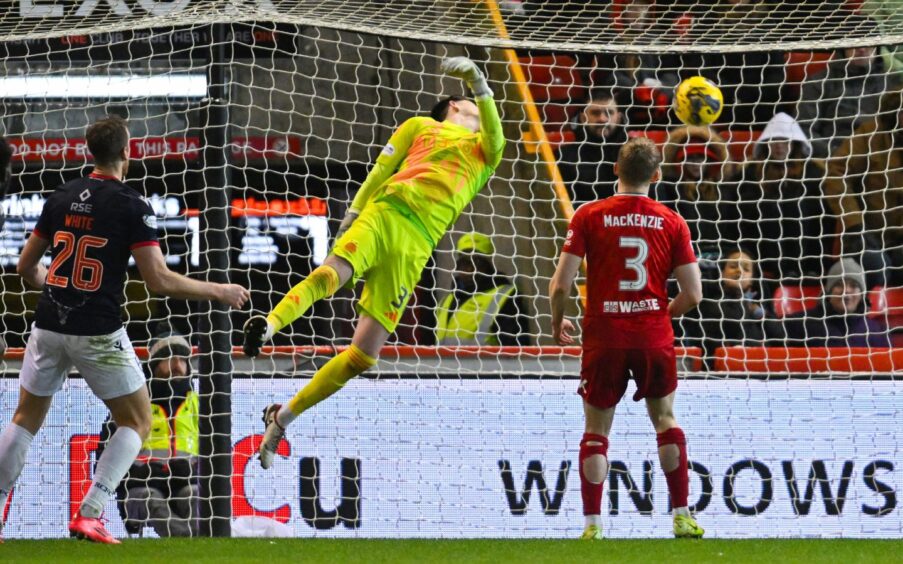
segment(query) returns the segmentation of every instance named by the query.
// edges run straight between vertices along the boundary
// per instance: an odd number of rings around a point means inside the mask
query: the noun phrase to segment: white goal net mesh
[[[580,349],[552,346],[547,289],[573,208],[614,193],[616,151],[628,138],[645,135],[660,145],[664,175],[651,194],[687,219],[704,276],[704,300],[697,310],[674,323],[681,379],[677,416],[689,436],[693,508],[718,536],[818,536],[901,537],[903,526],[896,503],[903,452],[897,436],[903,333],[903,23],[900,2],[546,1],[477,1],[83,0],[74,2],[19,0],[0,20],[0,132],[13,147],[10,180],[3,186],[0,240],[1,346],[0,425],[8,423],[16,406],[19,367],[39,293],[25,287],[14,266],[51,190],[91,170],[84,129],[108,113],[127,118],[132,139],[128,184],[145,194],[156,212],[161,246],[171,269],[202,279],[218,274],[206,266],[212,253],[227,257],[229,279],[251,288],[253,313],[266,312],[326,257],[346,208],[392,132],[409,117],[427,114],[441,96],[468,94],[460,82],[439,74],[441,59],[465,54],[479,63],[494,90],[509,144],[496,173],[439,244],[379,365],[293,425],[273,471],[263,472],[254,458],[263,406],[288,399],[334,353],[350,343],[359,290],[343,290],[274,337],[274,350],[253,361],[236,352],[231,376],[230,491],[199,489],[200,452],[190,449],[188,475],[178,463],[134,473],[108,510],[114,534],[202,534],[225,516],[211,501],[226,496],[235,533],[266,529],[269,534],[348,536],[575,536],[582,526],[576,453],[583,424],[579,396]],[[107,413],[80,379],[73,379],[58,396],[9,505],[6,538],[59,536],[87,486]],[[643,408],[628,401],[617,418],[605,496],[611,536],[662,536],[668,534],[668,496]],[[249,310],[231,313],[231,325],[211,327],[203,304],[150,295],[133,268],[122,308],[131,342],[143,350],[163,331],[176,331],[198,348],[193,377],[209,378],[200,359],[212,334],[226,334],[236,348]],[[670,110],[677,83],[696,74],[721,87],[725,110],[712,126],[684,127]],[[497,309],[455,319],[456,307],[498,291]],[[211,145],[209,134],[219,102],[228,109],[226,145]],[[227,154],[225,185],[211,185],[207,159],[216,150]],[[163,419],[172,422],[186,394],[158,390]],[[207,223],[217,210],[227,217],[224,249]],[[576,290],[568,315],[578,320],[582,307]],[[217,393],[201,393],[201,412]],[[467,321],[480,328],[462,337]],[[225,100],[209,98],[219,86]]]

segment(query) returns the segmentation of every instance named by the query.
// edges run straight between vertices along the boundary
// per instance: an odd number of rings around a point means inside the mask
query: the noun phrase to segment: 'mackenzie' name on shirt
[[[648,215],[633,213],[635,214],[615,215],[604,215],[603,223],[604,227],[635,227],[660,230],[663,229],[664,218],[659,216],[652,215]]]

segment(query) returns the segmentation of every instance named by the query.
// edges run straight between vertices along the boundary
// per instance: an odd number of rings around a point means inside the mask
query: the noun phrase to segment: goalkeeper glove
[[[445,74],[458,78],[463,79],[476,97],[493,97],[493,92],[489,87],[485,77],[475,63],[466,57],[452,57],[443,60],[440,66],[440,70]]]

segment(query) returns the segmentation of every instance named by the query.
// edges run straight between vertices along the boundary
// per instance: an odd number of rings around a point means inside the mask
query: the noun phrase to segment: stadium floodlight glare
[[[56,76],[17,76],[0,78],[0,98],[37,99],[108,98],[201,98],[207,95],[207,78],[204,74],[169,73],[156,75]]]

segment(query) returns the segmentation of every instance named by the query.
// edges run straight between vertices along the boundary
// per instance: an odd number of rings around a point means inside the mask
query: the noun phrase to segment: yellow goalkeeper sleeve
[[[334,294],[339,289],[339,276],[335,269],[327,265],[322,265],[314,270],[306,279],[293,287],[267,317],[267,321],[273,326],[275,332],[277,332],[300,317],[317,301]]]
[[[337,392],[351,379],[367,370],[376,363],[376,359],[368,355],[352,344],[349,348],[339,354],[324,365],[317,371],[311,381],[289,401],[288,406],[294,415],[298,415]]]
[[[502,125],[494,99],[490,96],[476,98],[476,104],[479,110],[482,142],[481,146],[487,164],[494,169],[498,166],[501,161],[506,143]]]

